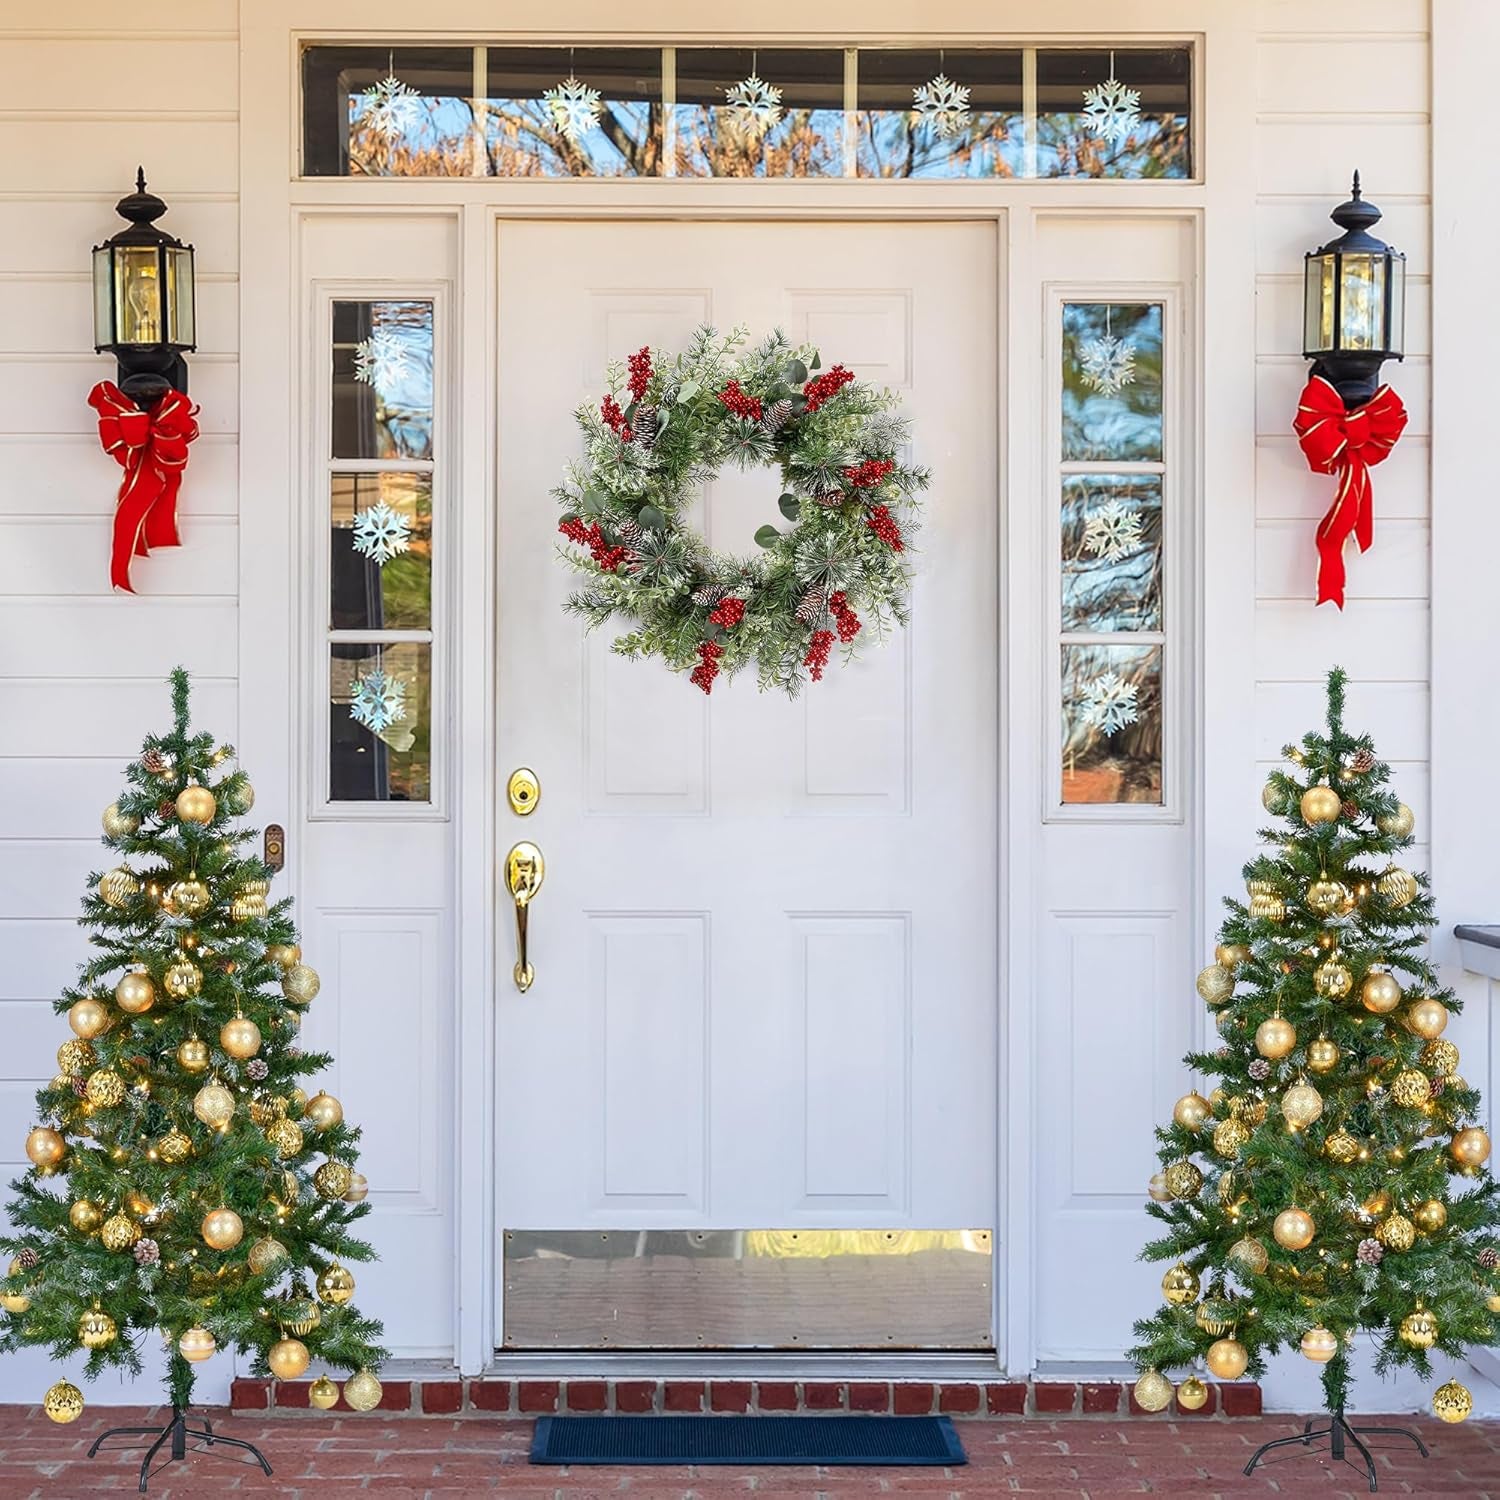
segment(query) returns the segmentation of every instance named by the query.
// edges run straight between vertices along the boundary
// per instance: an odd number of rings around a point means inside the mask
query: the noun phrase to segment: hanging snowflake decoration
[[[418,91],[401,82],[392,71],[383,79],[365,89],[360,96],[359,120],[388,142],[399,138],[419,123],[424,112],[421,97]]]
[[[354,352],[354,375],[356,380],[370,385],[384,397],[408,372],[408,352],[404,341],[391,329],[376,329],[370,336],[356,344]]]
[[[353,522],[353,550],[382,566],[392,558],[407,551],[409,547],[411,524],[407,517],[382,501],[356,513]]]
[[[971,90],[948,79],[945,74],[939,73],[929,82],[914,89],[914,113],[922,120],[932,124],[939,139],[948,139],[961,133],[968,123],[970,116],[969,98]]]
[[[1137,549],[1142,539],[1141,521],[1135,509],[1116,499],[1111,499],[1089,512],[1086,517],[1083,544],[1087,551],[1111,563],[1117,562]]]
[[[558,129],[566,139],[576,144],[596,128],[602,111],[601,96],[598,90],[586,85],[571,74],[565,81],[545,91],[542,96]]]
[[[1085,686],[1079,708],[1080,718],[1084,724],[1100,730],[1108,737],[1138,720],[1136,684],[1124,682],[1114,671],[1107,671]]]
[[[355,681],[350,708],[351,717],[377,735],[406,718],[405,696],[408,686],[402,679],[390,676],[378,667]]]
[[[1135,351],[1131,339],[1119,339],[1107,333],[1085,342],[1079,352],[1084,383],[1103,395],[1112,396],[1135,381]]]
[[[1083,123],[1089,131],[1109,144],[1115,144],[1127,138],[1140,122],[1140,91],[1123,86],[1112,74],[1106,82],[1084,89]]]
[[[759,140],[782,119],[782,90],[766,83],[754,72],[745,79],[725,90],[727,107],[733,120],[750,139]]]

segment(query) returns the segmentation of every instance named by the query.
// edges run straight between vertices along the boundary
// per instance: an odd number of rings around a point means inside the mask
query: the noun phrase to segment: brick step
[[[552,1380],[480,1378],[385,1381],[381,1412],[420,1415],[526,1416],[554,1413],[836,1412],[1005,1417],[1150,1418],[1134,1401],[1132,1386],[1124,1383],[1046,1381],[975,1383],[810,1380],[806,1381],[569,1378]],[[283,1413],[310,1410],[307,1394],[310,1382],[239,1378],[231,1385],[232,1410]],[[1256,1382],[1208,1384],[1209,1399],[1201,1410],[1189,1413],[1172,1404],[1160,1417],[1246,1417],[1262,1413],[1261,1389]],[[350,1410],[341,1398],[336,1410]]]

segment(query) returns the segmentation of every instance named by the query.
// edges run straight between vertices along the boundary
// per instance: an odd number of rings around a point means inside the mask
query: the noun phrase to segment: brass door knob
[[[528,960],[528,918],[530,903],[542,887],[545,876],[545,860],[538,846],[528,841],[521,841],[512,847],[506,858],[506,883],[513,899],[516,917],[517,955],[513,976],[517,989],[524,993],[531,987],[535,972]]]

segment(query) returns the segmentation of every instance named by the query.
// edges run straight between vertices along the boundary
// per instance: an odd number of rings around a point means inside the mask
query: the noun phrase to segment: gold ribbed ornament
[[[1390,906],[1397,908],[1404,907],[1414,899],[1418,892],[1418,884],[1414,877],[1404,869],[1393,865],[1382,874],[1378,882],[1378,890]]]
[[[140,884],[134,873],[125,866],[119,866],[104,874],[99,881],[98,894],[107,905],[117,909],[125,907],[140,890]]]
[[[1223,1294],[1223,1289],[1219,1288],[1217,1294],[1205,1298],[1199,1305],[1195,1314],[1195,1323],[1200,1330],[1216,1338],[1229,1334],[1234,1329],[1238,1316],[1238,1310],[1235,1302]]]
[[[1279,923],[1285,920],[1286,910],[1284,899],[1277,893],[1273,883],[1265,880],[1253,879],[1247,883],[1249,898],[1248,909],[1251,917]]]
[[[264,896],[242,891],[232,898],[230,909],[231,920],[238,923],[264,918],[267,913],[267,902]]]
[[[1155,1412],[1163,1410],[1171,1403],[1174,1388],[1169,1380],[1154,1369],[1148,1369],[1138,1379],[1134,1388],[1134,1396],[1138,1405],[1147,1412]]]

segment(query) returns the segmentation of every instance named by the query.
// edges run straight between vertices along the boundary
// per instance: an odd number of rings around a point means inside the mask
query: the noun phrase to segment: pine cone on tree
[[[1341,803],[1341,815],[1346,820],[1353,820],[1358,818],[1360,811],[1358,804],[1351,800],[1346,800]]]
[[[40,1264],[40,1255],[33,1247],[25,1246],[14,1256],[19,1270],[33,1270]]]
[[[1376,762],[1373,753],[1367,749],[1362,748],[1355,753],[1350,764],[1350,771],[1356,774],[1365,774],[1374,768]]]
[[[132,1248],[132,1254],[137,1264],[144,1267],[155,1264],[160,1260],[160,1253],[157,1241],[149,1236],[138,1240]]]
[[[1384,1247],[1380,1241],[1372,1237],[1367,1237],[1360,1241],[1356,1250],[1356,1256],[1361,1264],[1369,1266],[1378,1266],[1384,1257]]]
[[[144,752],[141,761],[142,766],[149,774],[161,774],[166,768],[166,762],[160,751],[153,748]]]
[[[1479,1252],[1477,1257],[1478,1265],[1487,1270],[1494,1270],[1500,1266],[1500,1252],[1492,1247],[1486,1247]]]

